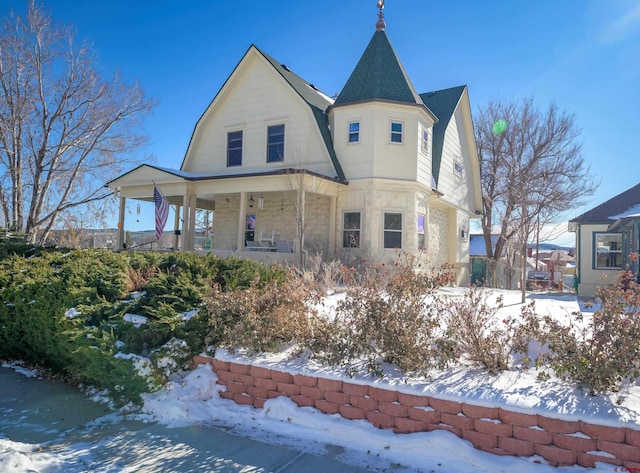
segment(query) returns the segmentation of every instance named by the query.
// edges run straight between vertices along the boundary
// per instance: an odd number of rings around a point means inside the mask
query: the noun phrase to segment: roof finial
[[[384,15],[383,11],[384,7],[384,0],[378,0],[377,5],[379,9],[378,20],[376,24],[376,31],[384,31],[386,27],[386,25],[384,21]]]

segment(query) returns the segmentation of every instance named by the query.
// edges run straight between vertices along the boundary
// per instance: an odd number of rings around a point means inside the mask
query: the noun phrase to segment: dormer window
[[[393,143],[403,143],[403,122],[398,122],[392,121],[390,125],[390,141]]]
[[[360,141],[359,135],[360,131],[360,122],[350,122],[348,125],[348,142],[351,143],[359,143]]]

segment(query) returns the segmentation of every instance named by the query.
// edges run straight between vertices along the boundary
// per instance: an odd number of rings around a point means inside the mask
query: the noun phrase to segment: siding
[[[196,173],[231,172],[252,172],[267,169],[302,166],[331,176],[335,174],[328,155],[309,106],[298,96],[268,63],[254,52],[249,54],[239,66],[231,84],[223,90],[197,126],[185,165],[184,170]],[[266,163],[267,126],[285,123],[285,159],[283,163]],[[242,166],[228,168],[226,164],[227,132],[243,130],[243,147]]]

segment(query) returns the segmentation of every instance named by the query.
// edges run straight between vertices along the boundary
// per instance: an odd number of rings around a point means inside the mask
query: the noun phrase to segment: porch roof
[[[114,188],[131,184],[134,179],[138,185],[139,180],[134,178],[134,174],[138,174],[145,168],[155,171],[158,177],[165,175],[170,180],[175,181],[175,177],[180,181],[187,181],[192,182],[208,180],[213,180],[234,179],[252,177],[260,177],[284,175],[305,174],[340,184],[347,185],[348,181],[335,177],[330,177],[310,170],[291,168],[245,173],[192,173],[176,169],[168,168],[147,164],[143,164],[135,168],[106,183],[104,187]],[[145,178],[149,181],[154,180],[145,173]]]

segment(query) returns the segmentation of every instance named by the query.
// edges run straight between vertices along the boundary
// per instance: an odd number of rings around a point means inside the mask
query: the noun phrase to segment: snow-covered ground
[[[242,406],[220,398],[217,392],[224,388],[215,383],[217,378],[208,365],[203,365],[181,379],[169,383],[165,390],[146,397],[144,410],[149,419],[171,425],[181,426],[194,423],[224,425],[239,434],[304,449],[323,449],[327,445],[337,445],[344,449],[347,462],[387,471],[394,465],[401,465],[411,471],[519,471],[523,472],[560,471],[613,471],[613,465],[602,464],[595,470],[578,467],[552,468],[540,457],[520,458],[495,456],[475,449],[469,443],[448,432],[439,431],[402,435],[376,428],[367,422],[342,419],[339,415],[326,415],[311,407],[299,408],[286,397],[268,400],[263,409]],[[430,380],[407,378],[387,367],[385,379],[376,381],[365,377],[352,378],[351,382],[372,383],[411,393],[427,394],[446,399],[466,399],[483,406],[508,406],[511,410],[526,413],[537,413],[566,420],[579,418],[603,425],[639,427],[640,423],[640,387],[636,384],[621,393],[603,396],[589,396],[555,378],[538,382],[536,369],[507,371],[494,376],[473,368],[457,368],[435,373]],[[330,378],[344,376],[340,370],[319,366],[304,358],[293,358],[286,352],[247,357],[218,350],[217,358],[245,363],[249,362],[294,373],[315,373]],[[574,295],[536,294],[528,296],[528,302],[535,300],[537,314],[549,314],[562,321],[578,310],[585,311]],[[517,317],[522,307],[520,293],[515,291],[498,291],[504,298],[504,306],[499,313],[499,319],[509,315]],[[325,302],[325,307],[332,308],[340,294]],[[460,290],[451,289],[450,296],[460,296]]]
[[[381,471],[450,472],[613,472],[614,465],[601,464],[595,469],[577,467],[552,468],[540,457],[521,458],[497,456],[474,449],[470,443],[444,430],[398,436],[389,430],[380,430],[365,421],[346,420],[337,415],[326,415],[311,407],[300,408],[286,397],[268,400],[262,410],[220,398],[219,393],[224,387],[216,383],[217,377],[209,365],[202,365],[194,370],[174,378],[163,390],[146,396],[140,419],[177,427],[204,425],[222,427],[232,433],[317,454],[330,453],[343,462]],[[636,384],[615,395],[591,397],[554,378],[543,382],[536,379],[536,370],[512,370],[493,376],[474,368],[459,367],[433,374],[431,379],[409,379],[388,368],[382,381],[358,376],[350,381],[358,383],[374,383],[411,393],[429,394],[439,398],[468,399],[481,406],[508,406],[511,410],[567,419],[579,418],[606,425],[640,426],[640,387]],[[250,361],[270,368],[299,373],[316,373],[327,378],[343,376],[340,370],[319,366],[305,358],[293,358],[287,353],[257,356],[250,359],[239,353],[233,355],[219,350],[217,357],[246,363]],[[536,313],[547,314],[562,319],[581,308],[575,296],[538,294],[528,296],[536,300]],[[499,291],[504,297],[504,307],[498,317],[520,314],[520,293],[513,291]],[[14,451],[26,450],[25,446],[0,438],[0,458]],[[324,307],[333,307],[339,295],[333,295]],[[460,296],[459,290],[450,290],[450,296]]]

